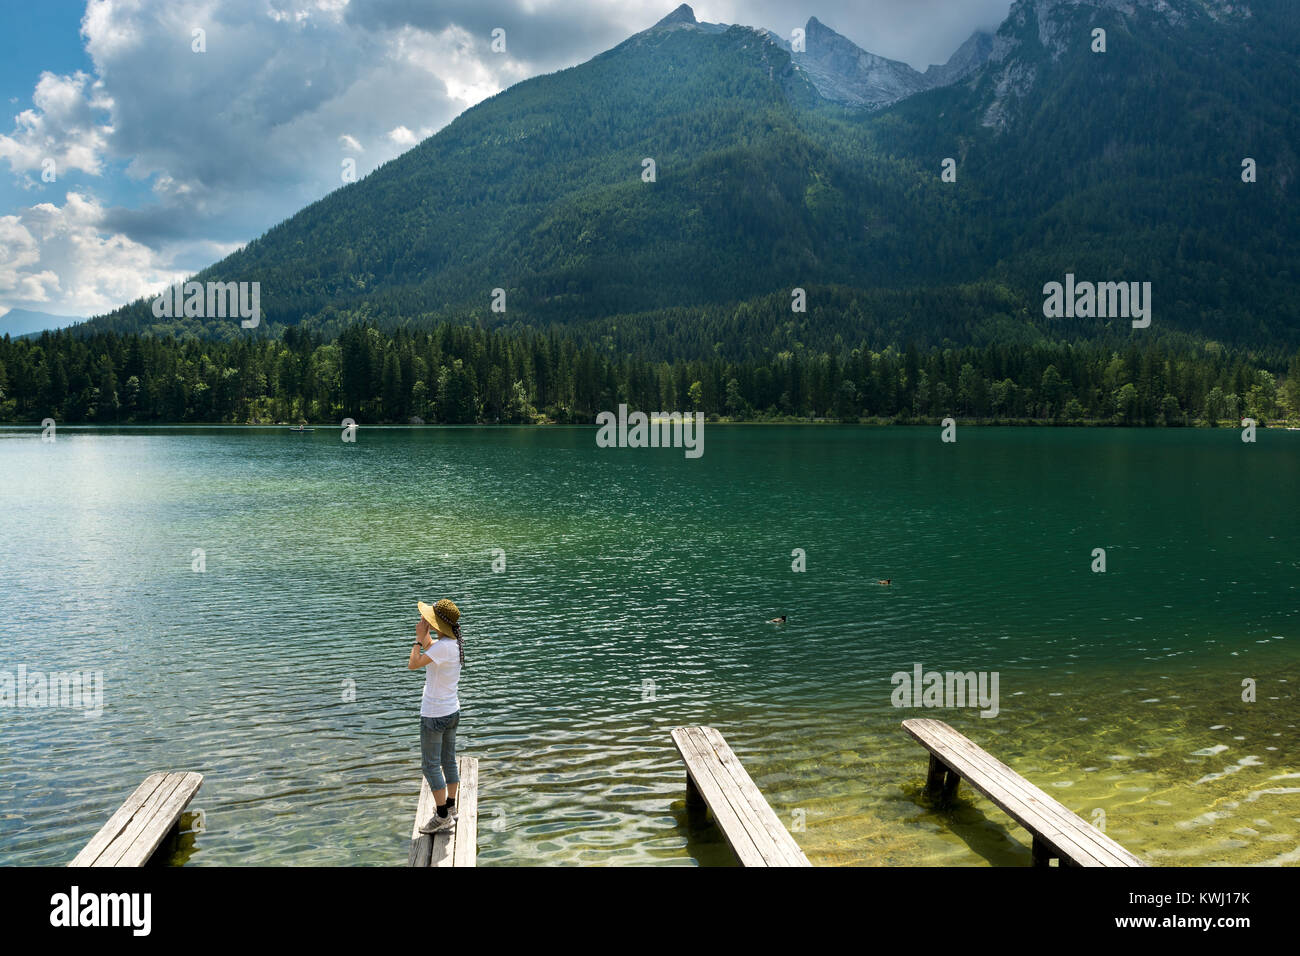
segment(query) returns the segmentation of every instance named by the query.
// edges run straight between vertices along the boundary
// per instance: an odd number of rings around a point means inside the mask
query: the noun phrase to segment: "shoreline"
[[[1213,429],[1240,430],[1244,425],[1231,421],[1208,422],[1203,420],[1174,425],[1155,423],[1120,423],[1104,420],[1051,421],[1036,419],[980,419],[952,418],[956,425],[963,427],[994,428],[1186,430],[1206,430]],[[915,419],[901,420],[868,418],[851,421],[800,418],[731,420],[718,418],[704,421],[707,426],[783,426],[877,428],[941,428],[945,419]],[[170,422],[56,422],[57,428],[209,428],[214,429],[237,428],[288,429],[297,427],[287,422]],[[596,423],[543,421],[526,423],[479,422],[475,423],[436,423],[358,422],[356,427],[394,429],[497,428],[600,428]],[[1256,421],[1256,429],[1300,430],[1300,420],[1279,419],[1272,422]],[[41,429],[41,421],[0,422],[0,429]],[[308,428],[324,430],[343,427],[340,422],[306,422]]]

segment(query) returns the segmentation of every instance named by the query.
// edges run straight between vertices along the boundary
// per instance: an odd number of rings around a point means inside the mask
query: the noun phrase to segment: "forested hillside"
[[[763,30],[678,23],[646,31],[579,67],[525,81],[467,111],[448,127],[356,184],[341,188],[199,275],[199,280],[261,281],[265,334],[298,324],[330,334],[356,321],[425,328],[442,321],[510,327],[574,327],[615,316],[723,306],[817,284],[896,293],[996,282],[1034,314],[1044,285],[1071,272],[1092,280],[1151,281],[1157,326],[1245,347],[1300,344],[1297,205],[1300,14],[1285,0],[1136,2],[1019,0],[995,37],[989,61],[962,83],[914,95],[880,112],[853,111],[823,98],[780,43]],[[156,320],[142,301],[94,323],[96,330],[192,332],[225,339],[251,335],[228,320]],[[899,335],[927,340],[944,317],[914,315]],[[825,315],[834,331],[854,340],[851,316]],[[1106,333],[1096,328],[1033,330],[1033,337]],[[1091,29],[1107,29],[1107,52],[1092,52]],[[956,182],[941,182],[941,162],[956,160]],[[1243,158],[1257,163],[1257,182],[1242,182]],[[644,158],[655,159],[656,181],[642,181]],[[505,291],[505,312],[491,311],[492,292]],[[993,315],[964,323],[976,330]]]

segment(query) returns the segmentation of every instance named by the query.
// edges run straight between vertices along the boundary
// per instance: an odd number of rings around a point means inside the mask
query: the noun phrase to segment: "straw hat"
[[[453,626],[458,623],[460,614],[458,607],[451,601],[447,599],[442,599],[432,606],[423,602],[417,602],[417,606],[421,615],[428,624],[440,634],[447,637],[456,637]]]

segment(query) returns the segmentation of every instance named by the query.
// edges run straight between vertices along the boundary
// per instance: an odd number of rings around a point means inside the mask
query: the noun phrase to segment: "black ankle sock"
[[[445,805],[449,810],[454,808],[456,802],[455,798],[448,798]]]
[[[438,805],[436,811],[439,818],[444,818],[448,816],[448,804]]]

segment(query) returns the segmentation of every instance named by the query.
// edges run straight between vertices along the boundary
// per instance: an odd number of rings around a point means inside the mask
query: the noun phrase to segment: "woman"
[[[427,668],[421,707],[421,736],[422,770],[435,799],[436,812],[420,829],[420,833],[434,833],[453,828],[456,811],[456,799],[459,782],[455,749],[455,736],[460,714],[457,688],[464,657],[458,608],[451,600],[441,599],[433,606],[417,601],[420,617],[416,627],[416,642],[411,651],[407,669]]]

